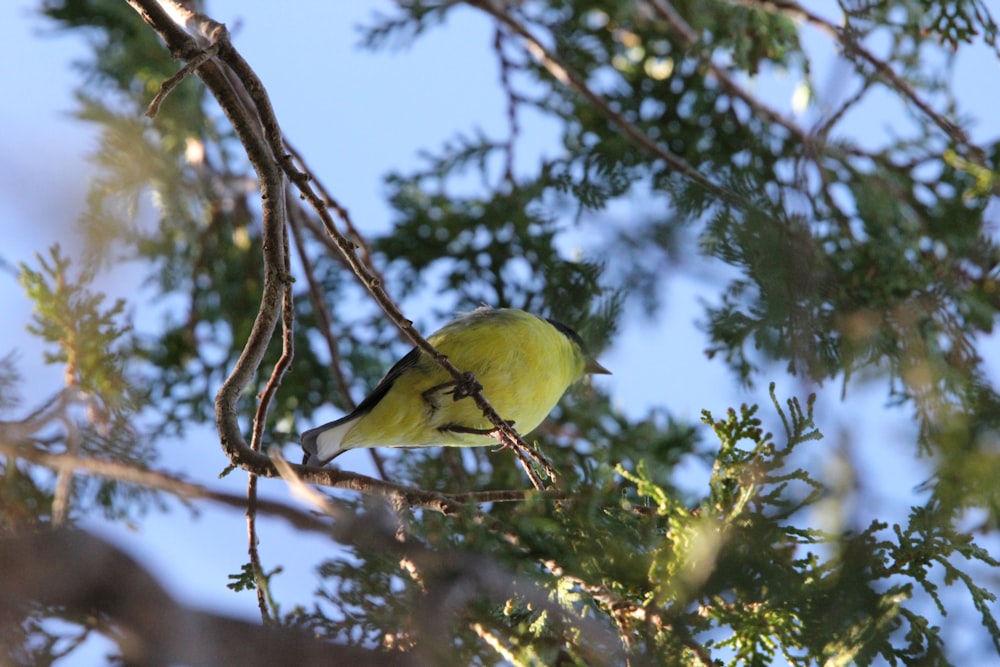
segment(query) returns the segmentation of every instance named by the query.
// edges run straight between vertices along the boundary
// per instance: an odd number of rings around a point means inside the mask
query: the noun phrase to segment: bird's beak
[[[611,372],[595,360],[591,359],[587,359],[584,369],[584,374],[612,374]]]

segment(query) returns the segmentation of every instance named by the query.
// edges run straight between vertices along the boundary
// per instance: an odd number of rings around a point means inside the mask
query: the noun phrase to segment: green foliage
[[[587,321],[592,303],[604,290],[599,280],[601,266],[593,262],[566,259],[555,241],[560,229],[555,223],[536,212],[536,199],[542,195],[539,186],[527,185],[507,193],[496,193],[488,200],[427,193],[436,189],[425,181],[435,179],[428,174],[408,179],[390,176],[391,202],[401,218],[390,236],[379,239],[375,246],[387,259],[404,265],[402,287],[413,291],[418,284],[423,291],[453,294],[456,301],[438,309],[440,317],[459,310],[470,310],[483,303],[501,307],[514,307],[545,314],[589,333],[580,326]],[[600,349],[607,341],[607,322],[612,321],[618,297],[611,294],[604,302],[604,335],[594,342],[593,349]],[[447,158],[436,163],[428,172],[435,174],[456,168]],[[438,281],[428,280],[428,274]]]
[[[998,25],[992,16],[986,3],[981,0],[970,0],[945,4],[929,0],[921,0],[920,4],[924,14],[923,19],[930,30],[939,35],[956,50],[962,43],[972,43],[980,34],[985,43],[997,49]]]
[[[0,358],[0,415],[1,415],[16,407],[20,404],[21,400],[18,390],[18,386],[22,380],[22,376],[17,369],[16,364],[16,356],[14,352],[10,352]]]
[[[56,244],[50,249],[48,257],[37,255],[38,269],[20,265],[20,282],[34,306],[33,322],[27,330],[55,348],[44,355],[46,362],[62,364],[66,388],[14,429],[25,438],[44,449],[131,463],[145,463],[156,457],[153,444],[138,435],[135,420],[145,398],[136,388],[127,370],[132,331],[131,326],[122,322],[125,302],[120,299],[108,306],[104,294],[92,290],[94,269],[83,270],[76,278],[70,275],[71,262]],[[82,511],[97,508],[108,518],[124,519],[141,513],[156,497],[148,490],[107,479],[80,477],[74,481],[75,506]],[[3,494],[19,503],[11,507],[32,507],[45,522],[52,495],[52,480],[40,483],[13,463],[8,463]],[[45,432],[51,421],[61,427],[55,438]]]
[[[543,587],[569,621],[517,594],[505,600],[483,600],[467,608],[453,628],[445,664],[490,664],[502,658],[517,664],[552,664],[563,656],[575,656],[568,664],[586,664],[599,634],[574,632],[575,624],[594,621],[620,638],[634,664],[699,664],[698,651],[707,652],[730,665],[749,664],[872,664],[876,659],[902,665],[942,659],[939,630],[917,611],[913,582],[939,601],[939,586],[965,585],[996,643],[1000,638],[990,606],[995,597],[957,565],[971,560],[996,568],[997,560],[942,518],[915,507],[905,527],[875,521],[863,530],[829,531],[806,527],[809,514],[832,500],[833,491],[803,469],[789,464],[800,448],[822,440],[813,420],[812,399],[804,406],[792,398],[782,408],[772,389],[772,400],[786,432],[780,440],[763,430],[757,406],[744,406],[717,420],[707,411],[703,417],[719,441],[707,494],[688,502],[679,500],[676,491],[653,480],[643,461],[633,468],[598,466],[569,498],[555,504],[540,497],[523,504],[494,506],[483,513],[461,516],[415,515],[406,521],[407,540],[416,540],[441,554],[465,553],[471,563],[487,553],[518,575]],[[325,581],[315,616],[326,624],[310,626],[331,639],[359,643],[411,636],[425,611],[421,597],[428,569],[409,575],[383,553],[358,550],[351,556],[326,562],[320,571]],[[499,638],[497,643],[479,641],[470,627]],[[936,565],[944,577],[932,575]]]
[[[0,533],[7,534],[26,528],[34,528],[45,523],[51,518],[52,494],[51,489],[33,479],[26,467],[7,463],[3,467],[3,476],[0,482]]]
[[[433,300],[434,312],[408,313],[421,325],[482,303],[531,309],[577,327],[596,351],[609,342],[630,302],[654,312],[670,276],[692,256],[722,267],[703,321],[707,352],[725,360],[746,387],[759,385],[776,362],[813,382],[883,380],[890,402],[911,409],[918,432],[912,455],[925,454],[934,474],[904,521],[872,515],[862,491],[835,488],[814,469],[831,455],[814,422],[813,401],[772,401],[781,432],[769,434],[755,405],[703,417],[703,429],[660,408],[626,416],[599,389],[585,385],[571,394],[532,437],[561,473],[564,498],[540,495],[445,516],[398,507],[399,539],[432,555],[421,568],[388,552],[354,546],[321,564],[314,606],[296,608],[279,620],[336,642],[431,652],[441,664],[827,664],[949,664],[944,618],[961,595],[1000,651],[994,595],[986,581],[1000,565],[962,521],[966,509],[984,510],[983,531],[994,531],[1000,518],[1000,395],[979,351],[1000,309],[1000,256],[991,224],[1000,149],[972,144],[948,79],[954,52],[979,39],[996,50],[996,23],[982,0],[942,3],[895,0],[844,9],[843,26],[809,17],[807,5],[686,0],[668,3],[598,2],[483,3],[539,39],[559,61],[549,67],[527,54],[517,30],[501,20],[495,46],[513,119],[539,116],[557,124],[559,149],[515,170],[516,121],[505,138],[467,130],[425,156],[421,169],[386,177],[395,227],[368,246],[396,298]],[[258,310],[263,273],[255,178],[231,130],[193,77],[172,93],[153,122],[140,117],[159,84],[178,68],[129,6],[116,0],[49,1],[42,8],[57,24],[89,35],[95,57],[82,65],[79,117],[102,128],[94,162],[100,168],[82,223],[93,244],[90,267],[74,282],[58,249],[21,276],[38,308],[33,331],[56,348],[48,357],[116,416],[111,431],[86,427],[80,446],[93,457],[148,461],[129,426],[139,407],[157,434],[183,434],[186,425],[213,422],[212,393],[235,363]],[[345,266],[315,238],[291,239],[296,353],[264,426],[265,444],[285,442],[329,402],[346,411],[403,351],[396,334]],[[385,460],[386,474],[432,491],[522,488],[523,475],[507,452],[418,450]],[[148,267],[147,290],[163,296],[162,329],[137,339],[120,322],[123,305],[106,306],[87,286],[97,267],[118,255]],[[409,43],[446,21],[457,3],[408,2],[374,19],[362,37],[370,47]],[[9,463],[0,489],[7,525],[46,521],[52,488]],[[847,69],[843,99],[819,98],[804,28],[831,38]],[[844,119],[869,113],[873,90],[895,101],[893,128],[879,139],[859,139]],[[754,88],[778,73],[808,94],[809,127]],[[108,482],[85,492],[114,517],[127,515],[136,491]],[[503,597],[447,587],[472,569],[502,578]],[[235,592],[268,587],[272,575],[247,566],[228,584]],[[0,361],[0,408],[13,407],[14,373]],[[385,512],[352,497],[342,505],[364,519],[385,520]],[[568,67],[607,107],[602,110],[557,72]],[[275,339],[250,394],[257,394],[281,351]],[[429,590],[460,590],[454,613]],[[420,644],[431,621],[446,630],[433,647]],[[686,177],[664,155],[683,160],[704,182]],[[242,414],[249,422],[256,404],[246,399]],[[684,479],[692,469],[706,472],[707,480]],[[315,292],[299,268],[308,261]]]
[[[31,333],[56,346],[56,351],[45,354],[46,363],[64,363],[66,384],[78,384],[86,391],[102,397],[109,406],[114,407],[126,398],[126,382],[122,372],[123,356],[119,348],[119,342],[130,330],[117,324],[126,304],[120,298],[108,309],[103,308],[104,295],[91,293],[88,288],[94,277],[92,272],[85,272],[75,282],[66,274],[71,263],[57,245],[51,248],[49,258],[36,255],[41,268],[37,271],[21,263],[20,281],[28,296],[35,304],[34,324],[27,327]]]
[[[226,587],[235,592],[254,590],[257,588],[256,579],[252,563],[245,563],[242,566],[239,574],[232,574],[228,575],[230,582]]]
[[[799,128],[737,76],[734,80],[749,94],[741,95],[719,80],[719,63],[746,77],[777,72],[814,92],[809,52],[800,44],[796,5],[774,11],[708,0],[671,4],[699,39],[690,43],[674,20],[631,2],[605,2],[570,8],[560,3],[531,3],[530,8],[510,10],[511,19],[538,37],[602,99],[614,115],[601,111],[535,61],[518,54],[518,37],[501,37],[498,48],[509,69],[505,92],[521,114],[538,113],[561,124],[562,153],[539,161],[537,169],[491,187],[507,142],[486,136],[451,143],[428,159],[431,168],[389,180],[404,235],[382,243],[397,264],[406,252],[417,272],[445,263],[442,285],[472,299],[510,297],[511,263],[528,254],[538,269],[557,263],[532,245],[558,239],[568,203],[580,223],[604,241],[623,202],[642,202],[643,212],[602,245],[605,264],[629,266],[594,282],[617,302],[639,297],[653,310],[671,258],[684,257],[686,239],[697,238],[700,253],[729,265],[715,302],[706,304],[707,353],[723,358],[748,386],[778,360],[790,371],[819,382],[885,375],[891,401],[910,404],[920,426],[919,452],[933,452],[942,470],[962,464],[956,453],[994,460],[985,432],[993,428],[991,414],[977,407],[998,400],[977,349],[978,337],[992,333],[1000,302],[1000,251],[986,216],[994,191],[995,156],[969,142],[959,123],[916,110],[914,100],[939,100],[944,108],[955,108],[948,84],[950,58],[941,58],[940,42],[968,42],[977,31],[993,44],[996,22],[981,2],[956,3],[927,13],[925,3],[888,2],[845,14],[845,57],[858,79],[840,107],[829,109],[812,96],[813,110],[825,117],[815,134]],[[902,122],[874,150],[839,127],[844,118],[865,113],[864,101],[874,87],[888,87],[898,98]],[[729,195],[725,199],[640,149],[622,130],[623,124],[683,161]],[[427,25],[416,11],[408,23],[399,16],[375,20],[367,39],[376,46],[392,31]],[[870,57],[852,45],[893,25],[890,53]],[[957,504],[981,502],[968,486],[949,477],[939,490]],[[474,174],[482,179],[486,193],[471,197],[453,194]],[[906,81],[889,80],[872,57],[896,65]],[[496,258],[512,231],[516,239],[511,261]],[[596,293],[588,289],[570,296],[583,305]],[[965,432],[961,446],[952,438]]]

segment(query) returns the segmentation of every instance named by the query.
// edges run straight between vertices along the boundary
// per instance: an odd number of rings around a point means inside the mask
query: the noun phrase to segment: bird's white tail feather
[[[301,445],[306,454],[303,464],[320,466],[324,465],[345,450],[342,443],[347,434],[357,421],[356,418],[343,418],[306,431],[301,436]]]

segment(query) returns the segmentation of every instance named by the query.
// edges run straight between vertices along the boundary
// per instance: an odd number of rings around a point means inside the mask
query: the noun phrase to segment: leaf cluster
[[[399,518],[406,537],[440,554],[441,563],[423,568],[406,568],[386,553],[355,549],[351,556],[328,561],[319,569],[324,581],[312,619],[324,619],[323,634],[339,641],[381,644],[390,651],[420,646],[425,616],[453,614],[446,637],[436,637],[435,655],[449,656],[442,664],[555,664],[706,664],[706,655],[725,664],[873,664],[882,660],[894,665],[944,661],[940,630],[920,612],[913,586],[920,586],[940,604],[939,586],[966,586],[995,642],[1000,642],[993,610],[994,595],[965,570],[969,561],[996,568],[996,559],[922,508],[914,508],[905,527],[875,521],[862,530],[826,531],[808,527],[806,517],[835,493],[806,471],[788,465],[797,449],[822,440],[813,422],[812,405],[791,401],[773,403],[786,429],[780,441],[764,430],[755,406],[744,406],[717,420],[707,411],[703,417],[719,441],[706,496],[682,499],[674,488],[654,481],[646,464],[597,466],[588,480],[575,483],[573,495],[557,503],[540,496],[513,506],[497,504],[481,512],[448,517],[404,512]],[[504,566],[512,590],[526,580],[546,591],[553,608],[523,593],[506,596],[451,592],[467,602],[458,609],[432,609],[428,591],[433,577],[465,575],[453,570],[457,554],[465,564],[487,558]],[[617,635],[625,656],[613,657],[620,649],[602,642]]]
[[[396,263],[412,262],[401,275],[422,277],[430,265],[446,272],[439,285],[476,299],[504,297],[523,274],[507,267],[528,255],[550,285],[545,268],[556,262],[536,248],[566,235],[568,213],[592,240],[595,267],[615,266],[594,283],[618,305],[636,297],[653,312],[660,291],[691,250],[726,266],[718,272],[718,297],[705,305],[706,352],[725,360],[741,382],[751,385],[777,360],[790,372],[818,382],[841,381],[846,392],[857,378],[885,378],[889,401],[909,406],[920,428],[919,451],[934,453],[941,470],[961,465],[954,452],[994,462],[992,415],[980,407],[998,400],[979,351],[979,340],[992,333],[1000,304],[1000,253],[989,216],[996,189],[996,150],[970,141],[950,89],[951,51],[982,36],[990,44],[996,31],[994,17],[980,1],[927,10],[927,3],[885,2],[846,12],[843,27],[827,21],[797,3],[767,4],[694,1],[670,4],[673,14],[632,2],[600,2],[577,6],[540,2],[489,10],[499,21],[496,49],[513,114],[537,114],[560,123],[560,153],[493,185],[518,128],[507,140],[484,136],[458,139],[427,158],[429,168],[391,177],[390,186],[404,236],[381,242]],[[795,21],[805,21],[841,48],[852,75],[837,105],[817,97],[810,51],[803,46]],[[754,91],[747,79],[780,75],[797,81],[821,121],[810,129]],[[902,119],[876,138],[856,137],[846,122],[870,112],[874,90],[887,90]],[[414,12],[408,25],[401,16],[376,18],[366,36],[383,35],[426,19]],[[953,503],[979,504],[983,496],[951,485],[951,477],[937,489]],[[520,45],[532,37],[549,50],[566,76]],[[864,45],[885,29],[890,33],[888,52],[875,54]],[[458,193],[472,175],[480,178],[484,192],[473,197]],[[416,241],[404,260],[404,239]],[[591,288],[573,296],[583,305]],[[617,213],[629,204],[639,215]]]
[[[37,255],[37,270],[22,262],[19,279],[34,308],[33,320],[27,330],[54,348],[43,355],[46,363],[62,365],[65,388],[25,418],[0,423],[0,440],[33,446],[39,449],[129,463],[147,463],[155,457],[155,448],[138,434],[137,418],[146,398],[127,369],[132,329],[124,320],[125,301],[119,299],[109,305],[104,294],[93,290],[94,270],[83,270],[77,277],[71,274],[71,261],[56,244],[47,256]],[[33,476],[15,460],[6,461],[0,493],[6,500],[2,523],[5,530],[46,520],[52,503],[55,480]],[[109,518],[122,519],[141,513],[156,496],[146,490],[117,482],[83,476],[73,480],[72,493],[75,505],[81,512],[96,508]],[[18,391],[21,380],[8,355],[0,381],[8,395]]]

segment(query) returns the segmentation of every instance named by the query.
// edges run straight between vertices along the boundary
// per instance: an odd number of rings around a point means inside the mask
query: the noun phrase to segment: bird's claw
[[[469,372],[465,372],[461,382],[456,381],[454,389],[451,392],[455,401],[457,401],[482,391],[483,387],[476,379],[473,373]]]

